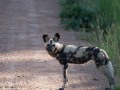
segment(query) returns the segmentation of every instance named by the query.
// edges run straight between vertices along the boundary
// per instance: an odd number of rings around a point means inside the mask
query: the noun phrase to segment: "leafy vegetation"
[[[88,28],[92,28],[92,25],[90,25],[91,23],[94,19],[96,17],[95,12],[91,11],[93,10],[88,10],[81,6],[80,3],[81,3],[80,0],[60,0],[61,8],[60,16],[61,20],[61,23],[66,25],[66,29],[72,29],[76,30],[80,28],[81,26],[81,28],[85,27]]]

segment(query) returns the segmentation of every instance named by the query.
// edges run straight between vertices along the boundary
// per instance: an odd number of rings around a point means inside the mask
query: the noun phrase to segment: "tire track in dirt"
[[[59,6],[57,0],[7,0],[2,1],[4,0],[0,1],[0,72],[0,89],[5,89],[3,88],[10,90],[10,89],[15,90],[15,89],[20,90],[55,90],[61,87],[62,85],[62,69],[58,62],[53,58],[48,55],[44,48],[44,44],[42,40],[42,36],[44,33],[48,33],[51,37],[52,36],[57,32],[61,34],[61,38],[60,42],[66,44],[85,45],[89,45],[88,43],[76,39],[76,32],[70,31],[65,31],[61,24],[60,26],[59,19]],[[91,61],[87,63],[82,65],[69,65],[68,73],[69,83],[69,87],[65,89],[67,90],[104,90],[102,89],[106,87],[106,79],[99,73],[95,67],[94,63]],[[99,80],[98,81],[93,79],[97,78]]]

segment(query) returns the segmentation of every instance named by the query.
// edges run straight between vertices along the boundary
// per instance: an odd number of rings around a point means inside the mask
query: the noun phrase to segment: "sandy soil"
[[[58,90],[62,85],[62,69],[58,62],[53,58],[48,55],[44,48],[44,44],[42,38],[43,33],[47,33],[51,36],[52,36],[57,32],[61,34],[61,38],[60,42],[66,44],[85,45],[89,45],[89,44],[83,41],[79,40],[76,39],[76,33],[72,31],[65,31],[61,24],[60,26],[59,19],[59,6],[57,0],[0,0],[0,90]],[[68,74],[69,82],[69,86],[64,90],[104,90],[104,89],[107,85],[107,80],[96,68],[93,62],[91,61],[87,63],[82,65],[69,65]]]

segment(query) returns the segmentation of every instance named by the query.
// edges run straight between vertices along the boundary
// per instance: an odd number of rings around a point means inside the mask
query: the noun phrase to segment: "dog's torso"
[[[104,65],[108,63],[108,59],[107,58],[102,51],[103,50],[96,47],[85,47],[81,46],[69,45],[63,45],[62,49],[61,50],[61,51],[54,50],[54,52],[50,53],[49,54],[54,57],[56,57],[57,60],[62,64],[70,63],[75,64],[82,64],[88,62],[90,60],[94,60],[96,64],[97,68],[98,67],[102,65]]]
[[[64,51],[57,55],[57,57],[56,57],[59,62],[62,63],[64,62],[76,64],[81,64],[85,63],[90,60],[91,60],[91,56],[90,55],[86,55],[85,52],[85,47],[81,47],[80,45],[80,47],[72,45],[68,45],[64,47]]]

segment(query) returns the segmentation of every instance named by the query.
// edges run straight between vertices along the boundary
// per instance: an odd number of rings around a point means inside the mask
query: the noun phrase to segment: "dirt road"
[[[57,32],[61,33],[61,38],[60,42],[61,42],[65,44],[86,45],[90,45],[82,41],[76,39],[75,32],[69,31],[65,31],[63,27],[59,24],[59,6],[57,2],[57,0],[0,0],[0,90],[58,90],[62,85],[62,69],[58,62],[53,58],[48,55],[44,48],[44,44],[42,40],[42,37],[43,33],[47,33],[51,36],[52,36]],[[69,86],[66,90],[104,90],[104,89],[107,85],[106,86],[107,81],[105,77],[101,75],[101,74],[95,67],[94,63],[91,61],[87,63],[82,65],[69,65],[68,74],[69,82]]]

